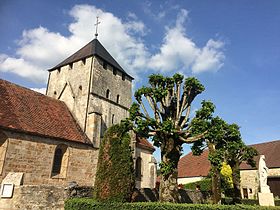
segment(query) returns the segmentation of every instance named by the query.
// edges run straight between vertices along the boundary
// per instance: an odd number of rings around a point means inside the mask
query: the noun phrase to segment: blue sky
[[[23,86],[39,90],[46,87],[47,75],[46,69],[50,68],[93,39],[95,17],[100,15],[99,40],[125,69],[136,78],[134,86],[139,87],[145,84],[150,73],[161,73],[168,76],[178,71],[187,76],[196,76],[206,87],[205,92],[199,96],[193,106],[194,110],[198,109],[201,99],[212,100],[216,106],[216,114],[230,123],[236,123],[241,126],[241,131],[244,141],[249,144],[280,139],[280,91],[279,84],[280,70],[280,1],[275,0],[267,1],[248,1],[234,0],[198,1],[194,0],[184,1],[77,1],[5,0],[1,0],[0,5],[0,77]],[[184,152],[189,151],[189,146],[184,146]]]

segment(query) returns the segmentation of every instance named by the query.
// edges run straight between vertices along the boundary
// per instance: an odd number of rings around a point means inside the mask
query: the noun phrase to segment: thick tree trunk
[[[177,184],[178,172],[178,163],[180,156],[180,146],[175,144],[173,139],[168,139],[165,143],[165,145],[161,145],[161,159],[162,163],[161,174],[160,189],[159,196],[160,202],[169,202],[178,203],[179,201],[178,182]]]
[[[236,164],[231,167],[232,169],[233,186],[233,196],[234,194],[233,201],[235,203],[241,203],[241,199],[240,184],[240,175],[239,164]]]
[[[214,204],[220,204],[221,202],[221,178],[220,171],[218,167],[214,165],[211,165],[212,173],[212,199]],[[209,153],[212,154],[216,152],[215,145],[213,143],[207,142],[208,147],[209,149]]]
[[[166,176],[161,176],[160,189],[160,193],[159,198],[161,202],[167,202],[178,203],[179,201],[179,197],[177,179],[177,171],[174,171],[173,173],[165,177]]]
[[[220,204],[221,202],[221,179],[220,172],[217,167],[213,167],[212,165],[212,190],[213,196],[212,194],[213,199],[213,203],[216,204]]]

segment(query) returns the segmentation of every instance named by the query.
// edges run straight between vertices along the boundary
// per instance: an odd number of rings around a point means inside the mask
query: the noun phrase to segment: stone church
[[[128,116],[128,109],[132,101],[132,77],[128,74],[124,70],[102,45],[96,38],[81,49],[54,67],[50,69],[46,95],[41,94],[9,82],[0,79],[0,178],[1,188],[0,209],[27,209],[31,206],[52,205],[47,208],[51,209],[58,203],[64,203],[61,199],[53,198],[52,202],[46,201],[54,194],[61,195],[64,188],[68,186],[69,182],[75,182],[81,186],[93,186],[100,143],[107,128]],[[156,179],[156,162],[153,156],[154,148],[146,139],[134,137],[131,142],[135,163],[137,188],[154,188]]]

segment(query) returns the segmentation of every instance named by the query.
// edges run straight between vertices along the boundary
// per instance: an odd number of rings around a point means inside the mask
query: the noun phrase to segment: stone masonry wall
[[[156,180],[156,165],[152,160],[153,157],[152,152],[146,150],[141,148],[136,148],[136,158],[139,157],[143,160],[142,161],[143,164],[141,165],[142,169],[142,175],[141,180],[136,180],[136,188],[140,189],[141,188],[151,188],[151,189],[155,188]],[[152,168],[153,166],[153,170],[151,170]]]
[[[85,63],[81,60],[73,63],[72,69],[69,65],[63,66],[59,69],[49,72],[49,80],[48,84],[47,95],[54,98],[59,99],[65,102],[73,115],[82,129],[84,129],[88,97],[89,91],[90,79],[90,75],[92,64],[92,57],[87,58]]]
[[[0,198],[0,204],[1,210],[40,210],[64,210],[64,201],[66,198],[64,187],[41,185],[43,186],[16,186],[14,189],[13,198]]]
[[[259,184],[258,171],[256,170],[242,170],[240,171],[241,179],[241,192],[243,199],[244,197],[243,192],[243,188],[246,188],[248,192],[248,198],[251,199],[256,199],[259,188]],[[272,168],[274,169],[269,169],[268,173],[268,177],[271,176],[280,176],[280,168]]]
[[[7,141],[8,141],[5,160],[2,173],[0,176],[0,183],[9,172],[24,172],[23,185],[42,185],[40,184],[52,185],[67,186],[68,182],[72,181],[76,181],[79,185],[92,186],[94,183],[98,154],[97,150],[88,145],[81,144],[45,138],[32,136],[20,133],[6,132],[5,133],[8,137]],[[64,144],[68,146],[69,152],[69,156],[66,174],[66,178],[56,178],[52,177],[51,173],[55,149],[58,144]]]

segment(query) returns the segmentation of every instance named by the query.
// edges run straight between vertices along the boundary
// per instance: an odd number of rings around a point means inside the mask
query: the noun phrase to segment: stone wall
[[[85,125],[86,112],[89,92],[90,78],[90,74],[93,60],[91,56],[84,61],[81,60],[73,63],[72,67],[69,65],[62,66],[61,68],[54,70],[49,73],[49,78],[47,90],[47,95],[53,98],[59,99],[65,102],[71,112],[82,129],[84,129]]]
[[[23,185],[39,185],[43,184],[52,185],[67,186],[68,182],[75,181],[80,185],[93,186],[96,169],[98,155],[98,151],[89,145],[82,144],[40,137],[32,136],[20,133],[9,132],[5,131],[6,136],[8,137],[7,142],[7,146],[4,164],[2,172],[0,176],[0,183],[9,172],[24,172]],[[69,150],[69,154],[66,174],[66,178],[54,177],[53,178],[51,173],[55,149],[58,144],[66,144]]]
[[[242,170],[240,171],[241,179],[241,192],[242,198],[244,198],[244,194],[243,189],[246,189],[248,193],[248,198],[251,199],[255,199],[257,198],[257,194],[259,190],[259,184],[258,171],[256,170]],[[269,169],[268,173],[268,177],[273,176],[279,176],[280,178],[280,168],[272,168],[274,169]]]
[[[141,188],[151,188],[151,189],[155,188],[156,180],[156,172],[157,168],[156,167],[156,163],[154,162],[153,153],[154,152],[137,147],[135,153],[135,158],[136,160],[139,156],[142,160],[141,168],[142,174],[141,180],[136,180],[136,188],[140,189]]]
[[[206,192],[194,190],[189,190],[179,189],[180,201],[180,203],[191,203],[198,204],[205,203],[209,203],[209,202],[211,195],[209,192]],[[140,189],[135,189],[135,190],[132,196],[132,202],[157,202],[159,199],[159,192],[158,194],[157,190],[148,188],[142,188]]]
[[[64,201],[66,198],[64,187],[52,186],[47,186],[44,185],[40,186],[16,186],[14,189],[13,198],[0,198],[0,202],[1,210],[32,210],[57,210],[64,209]]]

